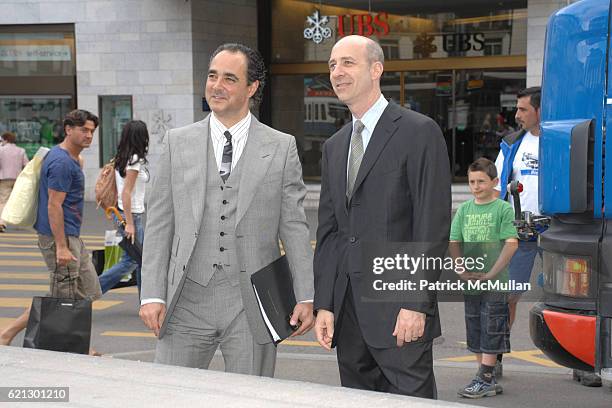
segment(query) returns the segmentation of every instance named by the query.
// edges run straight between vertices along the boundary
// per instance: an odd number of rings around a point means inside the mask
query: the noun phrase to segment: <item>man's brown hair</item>
[[[15,133],[11,132],[6,132],[2,134],[2,139],[8,143],[10,143],[14,144],[16,141],[16,137]]]

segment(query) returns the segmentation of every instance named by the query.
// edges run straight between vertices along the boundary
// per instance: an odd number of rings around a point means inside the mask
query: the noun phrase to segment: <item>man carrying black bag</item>
[[[29,308],[0,334],[0,345],[8,345],[19,332],[28,326],[23,346],[84,353],[88,352],[91,327],[91,302],[101,297],[101,290],[90,254],[79,237],[83,216],[84,194],[84,176],[80,163],[80,153],[91,144],[99,120],[96,116],[85,110],[74,110],[64,117],[65,140],[51,149],[45,158],[41,172],[39,191],[37,217],[34,227],[38,233],[38,244],[50,274],[50,298],[34,298],[31,314]]]

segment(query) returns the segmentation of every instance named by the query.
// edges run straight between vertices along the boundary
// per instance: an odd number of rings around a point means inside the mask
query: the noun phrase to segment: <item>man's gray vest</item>
[[[233,169],[225,183],[221,180],[213,149],[213,144],[209,139],[206,178],[206,190],[203,217],[196,245],[194,249],[188,272],[189,279],[206,286],[215,272],[220,268],[232,285],[236,287],[239,283],[239,269],[236,252],[235,235],[238,190],[243,159],[238,161],[237,166]]]

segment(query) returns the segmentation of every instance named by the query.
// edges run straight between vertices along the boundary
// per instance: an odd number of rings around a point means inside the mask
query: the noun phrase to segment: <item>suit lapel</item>
[[[182,152],[184,171],[184,183],[191,196],[192,211],[194,219],[195,231],[199,231],[202,219],[204,208],[207,176],[206,173],[208,162],[208,146],[210,137],[209,128],[209,116],[197,123],[197,127],[185,137],[185,141],[181,147]]]
[[[397,105],[390,101],[380,118],[374,130],[363,157],[363,159],[356,178],[353,194],[359,187],[376,162],[383,149],[398,128],[394,122],[402,116],[397,111]]]
[[[239,187],[236,220],[236,226],[238,225],[249,207],[258,188],[261,188],[262,183],[272,161],[277,145],[268,135],[264,126],[253,116],[251,120],[248,137],[244,150],[239,160],[242,164],[241,177]]]

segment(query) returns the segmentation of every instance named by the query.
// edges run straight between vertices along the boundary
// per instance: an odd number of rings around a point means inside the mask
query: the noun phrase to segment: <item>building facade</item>
[[[165,130],[198,121],[207,114],[203,91],[209,55],[222,42],[241,42],[259,49],[271,68],[263,104],[257,113],[262,121],[296,136],[306,180],[316,184],[320,178],[321,144],[350,118],[349,110],[337,100],[330,86],[326,62],[334,41],[352,33],[370,36],[382,45],[386,60],[382,85],[383,95],[399,104],[432,117],[440,124],[446,138],[453,175],[461,181],[467,166],[477,156],[495,157],[500,136],[513,129],[515,94],[522,87],[540,84],[545,26],[549,14],[571,2],[567,0],[466,0],[461,2],[440,0],[340,0],[318,1],[274,0],[0,0],[0,131],[15,131],[19,142],[32,155],[39,145],[54,145],[64,137],[60,118],[75,106],[98,114],[102,120],[93,146],[85,152],[86,198],[92,201],[94,181],[101,166],[114,154],[123,123],[133,118],[146,121],[151,134],[150,165],[153,175]]]

